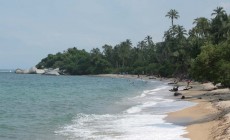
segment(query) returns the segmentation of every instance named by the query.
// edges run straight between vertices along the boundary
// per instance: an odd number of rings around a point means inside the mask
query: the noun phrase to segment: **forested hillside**
[[[173,20],[180,18],[179,13],[173,9],[166,13],[166,18],[169,18],[171,25],[168,30],[164,32],[164,41],[162,42],[154,43],[151,36],[147,36],[136,45],[132,44],[131,40],[128,39],[115,45],[116,46],[106,45],[102,46],[102,50],[95,48],[88,52],[75,48],[70,48],[63,52],[59,52],[56,54],[50,54],[45,58],[40,61],[37,65],[38,68],[59,68],[68,74],[75,75],[110,73],[121,73],[126,72],[130,74],[149,74],[160,75],[166,77],[193,78],[193,79],[203,81],[207,80],[216,83],[220,82],[226,86],[230,86],[230,17],[222,7],[217,7],[211,14],[213,18],[209,19],[204,17],[195,18],[193,23],[194,27],[188,31],[181,25],[175,25]]]

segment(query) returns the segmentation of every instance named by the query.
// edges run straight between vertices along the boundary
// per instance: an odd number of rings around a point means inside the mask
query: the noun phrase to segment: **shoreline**
[[[185,129],[187,133],[183,135],[182,136],[191,140],[210,140],[210,136],[212,131],[213,126],[217,126],[217,122],[215,120],[216,117],[214,117],[218,112],[218,110],[217,109],[213,107],[212,103],[202,100],[202,101],[195,100],[191,102],[193,102],[197,103],[196,105],[185,109],[170,113],[168,115],[165,119],[166,121],[180,125],[185,125],[186,127],[186,129]]]
[[[169,82],[173,81],[174,78],[167,78],[161,77],[151,76],[143,75],[139,75],[139,78],[138,75],[124,74],[99,74],[97,75],[90,75],[92,76],[99,77],[103,77],[118,78],[122,78],[131,79],[135,79],[150,80],[155,80],[165,82]]]
[[[222,89],[216,89],[216,87],[210,83],[201,84],[195,83],[190,85],[194,88],[187,90],[181,90],[177,91],[182,95],[178,97],[177,96],[178,100],[181,96],[185,96],[185,100],[197,103],[197,105],[178,111],[170,113],[168,113],[168,117],[166,117],[166,121],[173,123],[180,124],[184,124],[186,127],[187,134],[183,135],[182,136],[191,140],[225,140],[230,139],[230,102],[229,98],[230,96],[230,92],[228,88]],[[185,85],[187,84],[182,82],[181,85]],[[184,122],[180,120],[187,120]]]
[[[226,140],[230,139],[230,91],[228,88],[222,89],[217,89],[213,84],[209,83],[202,84],[197,82],[193,82],[189,85],[193,87],[188,90],[183,90],[184,86],[185,88],[187,84],[184,80],[184,82],[178,82],[179,90],[176,92],[181,94],[174,98],[180,100],[182,96],[186,96],[185,97],[184,101],[188,101],[196,103],[196,105],[191,107],[186,108],[175,112],[168,113],[165,119],[168,122],[178,125],[186,127],[186,134],[182,135],[182,137],[187,138],[191,140]],[[130,78],[147,80],[151,80],[152,77],[144,75],[140,75],[139,79],[137,75],[130,75],[108,74],[101,75],[96,75],[100,77],[124,78]],[[172,82],[174,78],[160,78],[154,77],[153,80],[157,80],[165,82]],[[174,91],[171,95],[173,96]]]

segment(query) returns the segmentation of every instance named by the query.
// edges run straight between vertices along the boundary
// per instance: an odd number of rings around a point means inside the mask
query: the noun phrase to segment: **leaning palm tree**
[[[166,15],[167,18],[168,16],[171,20],[172,26],[174,25],[173,22],[174,19],[177,19],[181,16],[177,15],[179,14],[175,9],[171,9]]]

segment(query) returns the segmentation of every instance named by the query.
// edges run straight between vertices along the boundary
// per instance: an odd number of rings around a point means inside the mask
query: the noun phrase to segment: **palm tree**
[[[146,39],[144,39],[149,46],[153,44],[152,37],[148,35],[148,36],[144,38]]]
[[[220,42],[225,38],[224,35],[226,31],[225,32],[224,26],[228,21],[228,14],[227,16],[225,9],[224,11],[223,7],[218,7],[212,11],[215,11],[211,14],[216,16],[212,19],[211,25],[210,32],[212,35],[212,39],[214,44],[218,44]]]
[[[193,23],[194,24],[196,24],[195,29],[196,33],[203,38],[206,37],[207,37],[208,31],[210,27],[210,22],[207,18],[203,17],[199,17],[201,18],[196,18]]]
[[[177,15],[179,14],[175,9],[171,9],[166,15],[167,18],[168,16],[171,20],[172,26],[174,25],[173,22],[174,19],[177,19],[181,16]]]
[[[181,40],[182,39],[184,39],[187,34],[187,32],[185,28],[183,26],[177,25],[176,28],[176,37]]]
[[[144,40],[139,42],[138,41],[137,47],[140,49],[139,53],[139,57],[141,61],[145,60],[145,53],[144,55],[145,51],[145,50],[147,46],[146,42]]]
[[[217,7],[217,8],[213,10],[214,12],[210,15],[214,16],[212,15],[216,15],[216,17],[219,17],[226,14],[226,11],[222,8],[224,7]]]
[[[147,48],[146,53],[148,54],[155,53],[155,51],[156,49],[151,36],[147,35],[149,36],[145,37],[144,41],[147,43]]]
[[[225,30],[224,37],[226,38],[230,38],[230,16],[229,14],[228,19],[225,23],[224,21],[223,27],[224,25],[224,32]]]
[[[178,25],[174,25],[172,26],[171,26],[169,30],[165,32],[164,37],[166,40],[169,39],[174,39],[179,38],[180,39],[186,35],[187,35],[186,31],[187,32],[183,26]]]
[[[132,44],[131,40],[127,39],[126,41],[122,42],[118,45],[119,55],[122,61],[122,67],[125,67],[126,62],[128,62],[129,54],[130,56],[130,51],[132,47]]]
[[[142,52],[143,50],[147,45],[145,41],[141,41],[139,42],[138,42],[137,46]]]

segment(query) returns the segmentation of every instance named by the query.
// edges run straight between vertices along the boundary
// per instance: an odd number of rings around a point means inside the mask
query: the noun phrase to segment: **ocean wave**
[[[151,90],[146,90],[141,93],[141,95],[128,99],[127,102],[132,102],[132,106],[120,113],[116,114],[104,114],[100,115],[96,114],[77,114],[70,124],[59,128],[59,130],[55,131],[55,134],[60,135],[66,137],[66,139],[71,140],[79,139],[80,140],[86,140],[90,139],[97,140],[160,140],[188,140],[179,135],[186,134],[185,127],[176,125],[169,123],[165,122],[164,119],[167,116],[166,113],[177,110],[184,107],[186,103],[184,102],[180,102],[170,99],[165,98],[163,94],[156,94],[160,92],[164,93],[168,91],[169,86],[163,85]]]
[[[170,87],[166,85],[162,86],[161,86],[151,90],[145,90],[140,94],[142,95],[139,95],[133,98],[134,99],[146,97],[148,95],[153,95],[157,93],[162,90],[168,89]]]
[[[167,116],[165,115],[138,114],[134,115],[124,114],[108,115],[110,114],[103,115],[99,115],[91,114],[93,115],[82,114],[78,114],[76,118],[72,122],[72,124],[63,127],[59,130],[54,132],[58,135],[61,135],[71,140],[75,139],[86,140],[88,139],[101,140],[151,140],[153,139],[158,140],[162,139],[167,140],[187,140],[184,138],[180,137],[180,133],[181,134],[185,133],[184,127],[180,126],[176,126],[166,122],[162,119]]]

